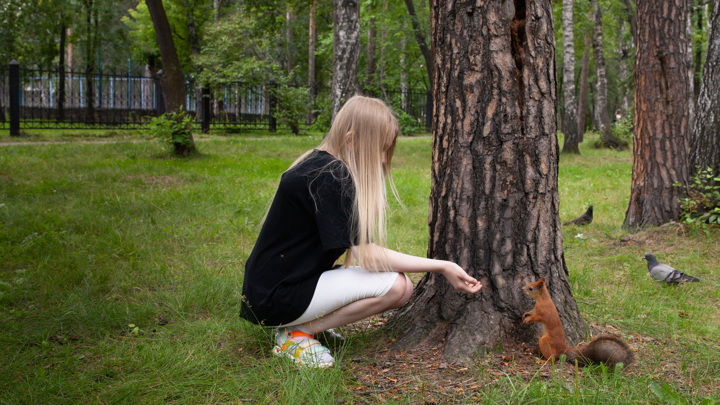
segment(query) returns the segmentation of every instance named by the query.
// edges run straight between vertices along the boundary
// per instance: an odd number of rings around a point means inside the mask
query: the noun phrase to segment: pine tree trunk
[[[700,93],[700,84],[702,65],[702,46],[697,46],[695,50],[694,67],[693,81],[694,99],[696,103]],[[702,31],[705,27],[703,21],[704,21],[705,7],[699,6],[696,8],[697,14],[697,27],[698,31]]]
[[[690,145],[690,169],[692,174],[696,174],[697,166],[704,168],[711,168],[715,177],[720,176],[720,99],[718,95],[720,91],[720,7],[715,5],[710,19],[711,23],[705,62],[697,105],[695,125],[692,134]]]
[[[575,57],[574,44],[573,21],[573,10],[574,0],[563,0],[562,18],[563,28],[563,88],[565,111],[563,123],[564,143],[562,153],[572,153],[579,154],[579,140],[577,124],[577,109],[575,91]]]
[[[688,156],[686,146],[688,131],[688,112],[687,31],[686,26],[687,0],[666,0],[661,7],[657,7],[656,0],[637,0],[637,53],[634,76],[635,86],[635,131],[633,141],[633,161],[631,194],[624,225],[630,229],[658,225],[677,219],[680,213],[679,200],[683,195],[683,188],[674,186],[676,182],[686,185],[688,178]]]
[[[360,46],[359,11],[359,0],[334,0],[333,16],[334,30],[333,58],[332,103],[332,115],[333,119],[344,103],[358,92],[359,87],[357,79],[358,62]]]
[[[456,292],[440,274],[429,273],[420,281],[410,302],[394,315],[388,326],[402,331],[395,347],[413,347],[421,343],[444,344],[444,356],[455,361],[470,361],[475,354],[510,340],[519,340],[535,346],[540,329],[522,324],[522,315],[535,304],[520,291],[523,285],[542,276],[549,280],[550,292],[557,306],[569,339],[576,343],[586,329],[571,293],[563,253],[557,180],[559,151],[556,132],[556,98],[554,34],[551,0],[515,1],[514,8],[500,2],[435,1],[431,2],[434,96],[432,186],[430,201],[428,257],[455,261],[484,284],[482,291],[472,296]]]
[[[152,20],[162,61],[163,72],[160,81],[160,85],[167,113],[175,113],[179,120],[185,110],[184,102],[185,100],[185,82],[174,43],[169,23],[161,0],[146,0],[146,4]],[[188,129],[189,139],[181,142],[173,140],[176,155],[184,156],[192,153],[195,149],[193,138],[189,128]]]
[[[610,121],[610,117],[608,109],[606,67],[603,49],[602,20],[601,11],[597,0],[593,0],[593,6],[595,23],[593,39],[593,49],[595,58],[597,82],[597,90],[595,114],[595,118],[598,124],[598,128],[602,135],[602,142],[605,147],[613,148],[617,148],[621,146],[619,141],[613,135]]]
[[[580,144],[584,139],[584,135],[586,128],[587,107],[588,97],[588,87],[589,65],[591,44],[589,36],[586,35],[584,39],[584,50],[580,78],[580,84],[578,106],[578,134]]]

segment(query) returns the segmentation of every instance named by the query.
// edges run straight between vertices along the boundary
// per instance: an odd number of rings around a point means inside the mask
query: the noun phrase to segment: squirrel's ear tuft
[[[543,285],[545,282],[545,278],[543,277],[541,277],[538,281],[542,283]]]

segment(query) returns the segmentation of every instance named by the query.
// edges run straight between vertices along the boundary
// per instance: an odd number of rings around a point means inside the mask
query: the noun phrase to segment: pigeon
[[[647,261],[649,274],[653,280],[660,282],[664,282],[670,285],[676,285],[687,282],[699,282],[700,280],[694,277],[688,275],[668,265],[658,262],[654,255],[646,252],[643,259]]]
[[[589,224],[592,222],[593,218],[593,205],[590,205],[585,213],[579,217],[571,221],[564,223],[563,226],[571,225],[584,225]]]

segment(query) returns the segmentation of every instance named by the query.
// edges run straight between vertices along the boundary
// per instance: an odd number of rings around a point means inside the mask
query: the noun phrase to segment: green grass
[[[590,226],[564,228],[564,248],[574,294],[586,322],[618,328],[637,350],[638,363],[626,373],[580,372],[567,376],[491,374],[499,369],[482,360],[463,373],[477,379],[479,389],[438,396],[413,387],[432,385],[425,373],[415,375],[415,384],[391,393],[364,384],[351,364],[375,361],[378,340],[387,339],[381,331],[371,329],[349,334],[349,341],[335,354],[343,366],[321,371],[300,370],[270,355],[271,338],[268,332],[238,319],[243,266],[256,238],[260,222],[281,173],[300,153],[319,144],[319,134],[301,137],[253,134],[199,136],[201,157],[185,160],[168,158],[165,149],[157,142],[125,142],[142,136],[109,134],[114,144],[88,144],[75,141],[94,137],[90,131],[79,136],[49,132],[28,136],[36,140],[72,140],[64,144],[0,146],[0,390],[0,403],[77,403],[83,401],[106,403],[335,403],[337,398],[348,403],[414,403],[432,401],[528,403],[658,403],[666,395],[694,404],[709,396],[720,401],[719,343],[720,301],[718,229],[703,230],[672,225],[628,235],[621,227],[630,191],[631,151],[597,150],[581,146],[582,156],[561,156],[559,185],[562,221],[578,217],[590,203],[595,206],[595,220]],[[426,253],[431,144],[430,138],[401,138],[392,171],[405,208],[390,202],[390,247],[419,256]],[[641,255],[653,251],[659,259],[702,279],[702,283],[675,289],[662,288],[650,282]],[[16,142],[2,132],[0,142]]]

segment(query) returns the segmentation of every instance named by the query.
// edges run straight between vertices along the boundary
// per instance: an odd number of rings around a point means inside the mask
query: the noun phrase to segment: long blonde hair
[[[337,114],[327,135],[317,149],[327,151],[343,162],[349,170],[355,189],[353,216],[354,232],[357,237],[356,257],[351,258],[349,252],[346,258],[346,264],[354,259],[363,267],[372,270],[388,269],[384,255],[373,251],[376,245],[385,247],[386,243],[386,227],[387,183],[395,198],[399,200],[391,174],[391,163],[399,131],[399,125],[397,119],[388,106],[379,99],[362,96],[354,96],[348,100]],[[307,151],[291,167],[305,159],[311,151]]]

